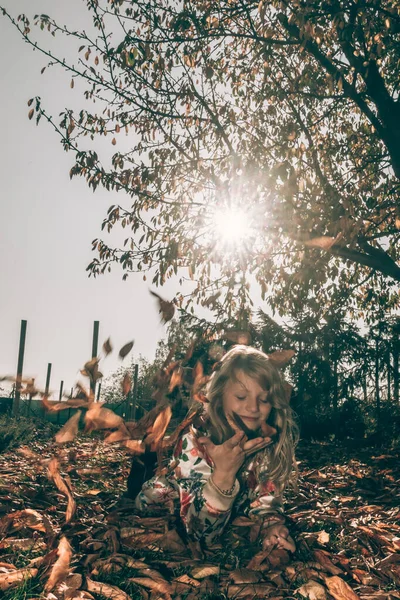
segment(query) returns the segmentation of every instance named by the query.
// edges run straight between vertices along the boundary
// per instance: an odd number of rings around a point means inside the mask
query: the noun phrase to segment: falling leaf
[[[248,331],[236,330],[227,330],[221,338],[236,344],[247,345],[251,344],[251,335]]]
[[[104,429],[119,429],[124,423],[123,418],[116,414],[110,409],[102,407],[101,403],[91,403],[89,409],[86,413],[84,420],[86,425],[85,429],[87,432]]]
[[[175,311],[175,306],[173,302],[167,301],[162,298],[156,293],[150,290],[150,292],[153,296],[157,298],[159,305],[159,313],[161,313],[163,322],[166,323],[172,319],[174,315]]]
[[[28,114],[29,121],[30,120],[31,120],[34,114],[34,109],[31,109]]]
[[[295,592],[300,594],[309,600],[326,600],[327,596],[326,593],[326,589],[319,583],[310,579],[309,581],[296,590]]]
[[[125,425],[122,426],[116,431],[111,432],[109,435],[104,438],[104,442],[107,443],[113,443],[128,440],[130,437],[128,430],[127,430]]]
[[[71,79],[71,81],[70,86],[72,90],[74,87],[74,79]]]
[[[167,405],[157,416],[155,420],[153,425],[149,429],[149,433],[145,441],[152,444],[152,449],[156,449],[160,441],[163,437],[170,421],[172,414],[171,406]]]
[[[123,378],[122,385],[122,389],[123,393],[125,396],[128,395],[131,389],[131,384],[132,380],[130,372],[127,371],[124,376]]]
[[[145,452],[145,448],[141,440],[127,440],[124,444],[127,449],[134,454],[142,454]]]
[[[112,352],[113,348],[109,337],[103,344],[103,351],[105,355],[106,356]]]
[[[69,523],[72,519],[75,513],[76,509],[76,503],[73,497],[71,489],[67,483],[61,475],[59,471],[59,463],[57,459],[53,458],[50,462],[48,466],[48,470],[49,476],[54,482],[58,490],[66,496],[68,501],[67,505],[66,516],[66,523]]]
[[[360,598],[350,587],[345,581],[338,577],[334,576],[335,577],[325,578],[325,582],[328,588],[329,593],[337,600],[360,600]]]
[[[284,366],[292,359],[295,354],[294,350],[291,349],[289,350],[276,351],[268,355],[268,357],[271,362],[275,367],[280,368]]]
[[[178,365],[173,369],[169,384],[168,391],[169,393],[173,392],[175,388],[183,384],[183,369],[181,365]]]
[[[82,411],[78,410],[64,425],[58,432],[55,436],[55,441],[60,444],[63,443],[71,442],[74,440],[78,433],[79,422]]]
[[[304,246],[311,247],[320,248],[324,250],[328,250],[342,238],[342,231],[335,237],[323,236],[304,241],[303,242]]]
[[[134,344],[134,341],[131,341],[123,346],[120,350],[119,353],[119,357],[123,360],[129,353],[132,349]]]
[[[47,396],[43,396],[42,400],[41,400],[43,408],[47,411],[51,413],[69,409],[72,408],[88,408],[89,404],[86,400],[82,399],[74,398],[67,401],[58,402],[54,401],[49,401]]]
[[[72,550],[70,544],[65,536],[62,536],[60,540],[58,548],[57,553],[58,558],[51,570],[49,578],[46,584],[44,589],[48,592],[52,590],[56,585],[65,580],[68,574],[70,563],[72,556]]]

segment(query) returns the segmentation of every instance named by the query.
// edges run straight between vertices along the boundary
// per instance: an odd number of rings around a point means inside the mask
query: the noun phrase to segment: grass
[[[33,417],[14,417],[7,415],[0,415],[0,453],[10,450],[18,446],[24,445],[28,445],[39,440],[45,442],[51,439],[57,431],[59,427],[47,422],[42,419],[36,419]]]

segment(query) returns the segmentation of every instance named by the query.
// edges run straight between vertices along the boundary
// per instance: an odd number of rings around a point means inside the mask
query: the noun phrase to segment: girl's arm
[[[210,477],[214,469],[211,461],[205,449],[198,441],[193,431],[182,437],[178,443],[174,453],[177,463],[174,469],[174,476],[179,489],[180,505],[180,516],[190,537],[196,540],[202,539],[209,543],[222,532],[230,516],[233,504],[239,492],[240,487],[236,477],[230,490],[220,489]]]
[[[264,549],[284,548],[293,552],[296,548],[293,540],[289,534],[289,531],[285,524],[285,519],[282,498],[275,494],[275,487],[272,481],[264,480],[255,487],[247,513],[249,517],[254,517],[262,520],[262,523],[260,535],[263,541],[263,545]]]

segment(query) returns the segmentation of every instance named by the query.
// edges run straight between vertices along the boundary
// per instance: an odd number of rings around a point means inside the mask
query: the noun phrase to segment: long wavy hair
[[[281,494],[289,482],[294,483],[297,477],[297,466],[295,460],[294,451],[299,435],[293,412],[289,404],[289,399],[283,385],[283,381],[279,371],[273,365],[266,354],[249,346],[237,345],[227,352],[221,361],[219,369],[213,373],[207,388],[209,424],[211,428],[210,434],[214,443],[221,444],[234,435],[234,431],[228,422],[223,407],[223,392],[228,381],[236,380],[238,371],[242,371],[248,376],[254,379],[268,394],[268,399],[272,406],[267,422],[278,431],[277,441],[259,452],[263,454],[259,460],[267,465],[268,475],[275,485],[277,492]]]

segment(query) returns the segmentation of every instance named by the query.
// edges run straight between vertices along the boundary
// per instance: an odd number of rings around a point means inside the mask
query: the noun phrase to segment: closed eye
[[[240,401],[242,401],[246,399],[246,396],[236,396],[236,398]]]

